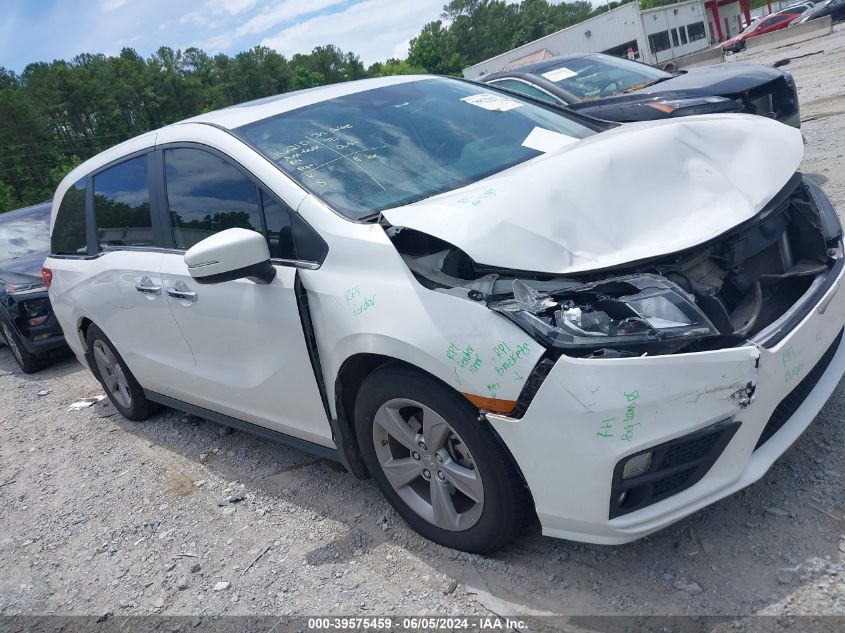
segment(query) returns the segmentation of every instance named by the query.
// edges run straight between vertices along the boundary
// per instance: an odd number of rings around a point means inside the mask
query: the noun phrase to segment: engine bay
[[[564,276],[496,268],[475,262],[460,249],[440,239],[412,229],[388,227],[387,232],[412,273],[424,287],[481,302],[505,316],[546,346],[550,353],[595,358],[678,353],[732,347],[754,338],[806,301],[842,257],[841,228],[833,210],[816,193],[817,186],[797,173],[758,215],[710,241],[675,254],[607,269]]]

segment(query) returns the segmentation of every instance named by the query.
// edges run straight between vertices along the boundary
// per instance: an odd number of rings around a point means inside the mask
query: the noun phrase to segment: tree
[[[407,60],[390,59],[383,63],[377,62],[370,66],[367,72],[368,76],[375,77],[380,77],[400,75],[423,74],[427,72],[425,68],[413,65]]]
[[[449,31],[440,20],[425,24],[419,35],[410,41],[407,62],[412,66],[422,68],[431,73],[440,74],[458,74],[463,66],[463,61],[458,53],[453,50]]]
[[[6,212],[15,208],[15,201],[12,187],[0,181],[0,213]]]

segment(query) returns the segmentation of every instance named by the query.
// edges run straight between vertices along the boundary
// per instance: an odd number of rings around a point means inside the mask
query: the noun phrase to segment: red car
[[[735,53],[744,50],[746,46],[746,41],[750,38],[765,34],[785,28],[792,22],[800,17],[800,14],[786,13],[776,13],[763,18],[752,24],[740,33],[732,38],[724,42],[722,46],[723,51]]]

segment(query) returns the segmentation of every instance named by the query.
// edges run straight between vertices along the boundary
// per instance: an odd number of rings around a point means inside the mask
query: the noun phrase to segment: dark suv
[[[41,273],[43,263],[50,250],[49,225],[51,202],[41,204],[0,215],[0,333],[23,371],[29,373],[40,370],[48,363],[51,351],[66,347],[66,343],[61,329],[53,313]]]

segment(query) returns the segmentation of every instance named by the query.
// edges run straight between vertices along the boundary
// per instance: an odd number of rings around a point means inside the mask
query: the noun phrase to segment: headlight
[[[546,346],[562,348],[599,348],[610,346],[676,342],[681,344],[708,336],[715,336],[719,333],[707,317],[695,304],[692,298],[676,284],[659,275],[643,274],[622,276],[588,284],[574,284],[570,287],[543,295],[520,280],[513,281],[514,298],[493,303],[488,307],[505,315]]]
[[[51,308],[49,299],[45,298],[28,300],[20,302],[22,312],[27,319],[27,323],[31,326],[39,326],[46,322],[51,313]]]
[[[834,239],[842,235],[842,228],[840,220],[833,204],[826,194],[819,185],[804,176],[803,182],[809,196],[819,214],[822,225],[822,231],[826,240]]]
[[[45,288],[44,282],[21,283],[4,283],[6,292],[10,294],[44,290]]]
[[[646,106],[674,116],[688,116],[721,112],[739,112],[744,111],[733,99],[715,96],[697,97],[678,99],[669,99],[650,102],[645,104]]]

